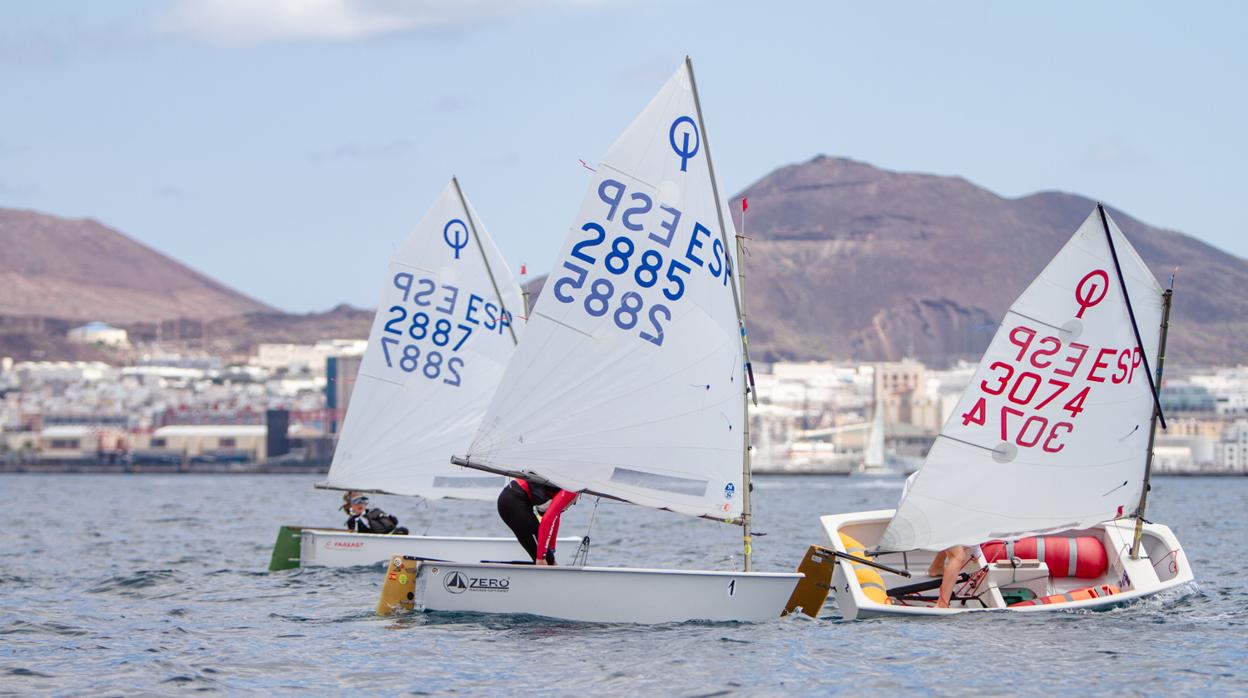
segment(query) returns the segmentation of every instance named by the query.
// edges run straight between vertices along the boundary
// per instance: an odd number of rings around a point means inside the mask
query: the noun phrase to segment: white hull
[[[366,534],[340,530],[306,529],[300,530],[300,566],[326,566],[337,567],[369,565],[388,561],[392,556],[399,555],[431,560],[465,562],[495,561],[502,562],[529,560],[528,555],[514,537],[464,537]],[[579,542],[578,538],[560,538],[561,548],[571,554]]]
[[[652,624],[700,620],[754,622],[779,618],[801,575],[796,573],[757,573],[582,567],[543,567],[524,565],[445,563],[422,562],[417,565],[415,585],[415,610],[471,613],[524,614],[581,622]]]
[[[1108,555],[1108,568],[1100,578],[1084,579],[1051,576],[1043,565],[1031,571],[1015,569],[1004,563],[989,565],[989,571],[975,591],[986,608],[976,603],[944,609],[921,603],[911,605],[883,604],[867,597],[849,561],[838,558],[832,584],[842,616],[847,619],[907,616],[945,616],[971,612],[1000,611],[1031,613],[1073,609],[1104,610],[1187,584],[1193,580],[1193,575],[1181,546],[1169,528],[1159,524],[1145,524],[1139,560],[1131,560],[1129,553],[1134,533],[1134,519],[1108,522],[1083,530],[1066,532],[1060,535],[1081,535],[1099,537]],[[829,548],[848,553],[839,535],[843,531],[870,549],[877,544],[894,510],[878,510],[820,517]],[[1029,588],[1038,598],[1098,585],[1115,585],[1121,592],[1098,598],[1023,606],[1008,607],[1000,591],[1010,588]],[[874,558],[877,562],[913,573],[909,579],[877,569],[888,589],[930,579],[925,575],[934,553],[923,551],[913,551],[908,553],[890,553]],[[964,569],[968,572],[987,562],[981,558]]]

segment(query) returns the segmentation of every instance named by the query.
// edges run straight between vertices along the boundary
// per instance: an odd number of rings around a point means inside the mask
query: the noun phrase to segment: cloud
[[[221,44],[250,44],[289,41],[350,41],[391,34],[485,21],[527,10],[555,6],[581,6],[595,4],[600,0],[178,0],[171,8],[156,19],[156,29],[161,33]]]
[[[348,161],[397,157],[405,155],[414,151],[415,144],[402,138],[381,144],[365,144],[351,143],[343,144],[325,151],[316,151],[311,154],[312,161],[317,162]]]

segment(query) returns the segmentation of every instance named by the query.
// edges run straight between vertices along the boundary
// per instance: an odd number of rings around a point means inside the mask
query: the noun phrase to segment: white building
[[[1248,419],[1240,419],[1226,429],[1221,440],[1215,444],[1215,462],[1218,468],[1223,471],[1243,473],[1248,471]]]
[[[67,334],[68,340],[72,343],[91,345],[101,345],[118,348],[130,347],[127,330],[113,327],[104,322],[92,322],[70,330]]]
[[[249,362],[254,366],[272,370],[284,370],[288,372],[299,373],[307,372],[324,376],[327,358],[331,356],[354,356],[363,355],[367,345],[367,340],[339,339],[317,341],[315,345],[285,344],[260,344],[257,348],[257,355]]]

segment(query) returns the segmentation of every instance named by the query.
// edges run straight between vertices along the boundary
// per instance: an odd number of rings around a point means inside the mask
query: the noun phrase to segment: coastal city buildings
[[[98,362],[21,361],[0,357],[0,464],[7,469],[231,470],[273,465],[314,469],[326,467],[347,406],[366,342],[359,340],[326,340],[311,344],[261,344],[252,356],[226,358],[202,354],[153,351],[122,367]],[[909,360],[883,363],[790,362],[756,365],[757,407],[751,410],[754,467],[758,472],[901,473],[915,470],[973,374],[974,363],[935,367]],[[1170,428],[1156,436],[1155,470],[1165,473],[1248,474],[1248,367],[1203,368],[1169,367],[1162,394]]]

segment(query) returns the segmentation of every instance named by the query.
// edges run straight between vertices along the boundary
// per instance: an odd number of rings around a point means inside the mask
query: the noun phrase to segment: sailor
[[[978,559],[978,545],[970,546],[954,545],[937,553],[929,567],[928,572],[929,577],[940,577],[941,581],[936,608],[948,608],[957,579],[963,568],[967,563]],[[914,472],[907,478],[904,485],[901,500],[905,499],[918,473]]]
[[[368,508],[369,500],[367,496],[358,495],[349,500],[349,517],[346,523],[346,528],[351,531],[363,533],[408,535],[408,529],[398,526],[398,519],[377,508]]]
[[[500,493],[497,504],[499,515],[514,534],[536,565],[555,565],[555,548],[561,514],[578,499],[578,494],[552,486],[529,482],[523,479],[516,479],[509,482]]]

